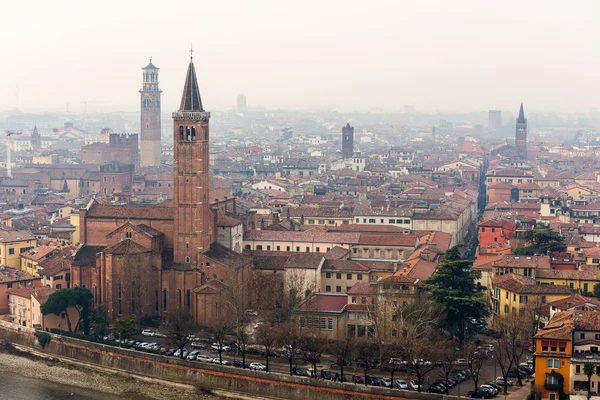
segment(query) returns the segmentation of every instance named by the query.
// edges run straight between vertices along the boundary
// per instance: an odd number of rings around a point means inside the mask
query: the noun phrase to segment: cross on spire
[[[190,60],[193,60],[193,55],[194,49],[193,51],[193,46],[191,43],[190,48]]]

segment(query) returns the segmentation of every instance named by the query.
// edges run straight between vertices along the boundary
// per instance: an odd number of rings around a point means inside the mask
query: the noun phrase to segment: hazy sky
[[[271,107],[331,107],[343,110],[399,109],[408,103],[420,110],[480,110],[499,108],[517,111],[522,98],[528,110],[551,111],[584,111],[600,105],[600,55],[598,51],[600,0],[581,1],[393,0],[388,1],[320,0],[213,0],[209,1],[57,0],[0,0],[0,109],[13,108],[18,84],[21,109],[65,109],[68,101],[74,111],[83,110],[82,101],[103,101],[88,108],[135,110],[139,106],[140,68],[147,64],[149,55],[160,69],[160,84],[163,90],[163,110],[176,110],[181,95],[191,42],[195,50],[194,57],[205,109],[232,108],[238,93],[245,93],[249,104]]]

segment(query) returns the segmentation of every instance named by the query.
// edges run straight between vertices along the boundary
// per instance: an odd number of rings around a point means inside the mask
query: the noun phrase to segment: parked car
[[[231,350],[230,346],[223,344],[221,348],[222,351],[224,352],[228,352]],[[211,345],[211,349],[218,352],[219,350],[219,345],[218,343],[214,343]]]
[[[163,333],[156,331],[154,333],[154,337],[161,338],[166,338],[166,334],[165,336]]]
[[[207,349],[207,347],[204,343],[198,342],[192,342],[191,345],[192,348],[199,349]]]
[[[352,378],[352,382],[356,384],[364,384],[364,380],[363,376],[359,375],[353,375]]]
[[[427,390],[428,393],[430,393],[445,394],[445,387],[441,385],[437,384],[431,384]]]
[[[327,370],[321,370],[320,374],[320,378],[326,380],[332,380],[333,377],[331,371]]]
[[[375,386],[381,386],[381,378],[377,377],[378,376],[366,375],[366,380],[368,385]]]
[[[243,367],[248,368],[249,366],[249,364],[248,363],[244,364],[243,363],[241,360],[234,360],[232,363],[232,364],[234,367],[243,368]]]
[[[254,362],[250,364],[250,369],[252,370],[261,371],[265,371],[266,369],[266,365],[265,367],[262,363]]]
[[[462,358],[458,359],[457,359],[455,363],[458,365],[463,365],[467,364],[467,360]]]
[[[258,316],[258,312],[255,310],[251,309],[247,309],[245,312],[246,315],[249,316]]]
[[[199,353],[198,351],[192,351],[188,354],[187,359],[190,360],[195,360],[196,358]]]
[[[163,347],[161,347],[158,351],[160,355],[165,355],[167,351],[167,349]]]
[[[390,388],[392,384],[392,380],[389,378],[382,378],[380,382],[382,387]]]
[[[212,363],[216,364],[225,365],[229,365],[229,362],[227,360],[223,359],[222,360],[218,357],[212,359]]]
[[[493,382],[488,382],[484,384],[492,387],[496,389],[498,394],[502,389],[503,388],[499,385]]]
[[[493,396],[495,396],[499,391],[494,387],[490,385],[485,384],[481,384],[483,385],[480,385],[480,388],[489,392]]]
[[[496,384],[500,385],[501,386],[505,386],[505,384],[504,377],[500,376],[499,375],[496,379]],[[506,386],[511,386],[513,385],[513,381],[511,379],[507,379],[506,384]]]
[[[300,376],[307,376],[307,373],[305,368],[297,366],[292,367],[292,371],[293,375]]]
[[[173,348],[172,348],[168,350],[167,351],[165,354],[167,356],[173,356],[177,349]]]
[[[527,376],[526,375],[525,373],[520,371],[516,371],[513,369],[508,372],[507,377],[510,378],[516,379],[517,377],[517,372],[521,379],[523,379]]]
[[[467,397],[472,398],[486,399],[491,397],[491,394],[490,396],[489,392],[479,389],[476,391],[470,391],[467,393]]]
[[[151,329],[145,329],[140,333],[144,336],[153,337],[155,336],[155,331]]]
[[[418,390],[422,389],[422,383],[419,384],[417,380],[411,380],[409,385],[412,390],[418,391]]]
[[[404,389],[404,390],[408,389],[408,384],[405,380],[399,379],[397,380],[396,381],[396,387],[399,389]]]
[[[206,355],[199,354],[196,356],[196,360],[199,361],[208,362],[212,362],[213,359],[214,358]]]

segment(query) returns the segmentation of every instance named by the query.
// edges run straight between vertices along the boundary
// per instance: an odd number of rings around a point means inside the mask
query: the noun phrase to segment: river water
[[[78,400],[106,400],[116,398],[120,400],[146,400],[149,398],[138,395],[121,395],[117,396],[83,388],[60,384],[44,380],[24,377],[16,374],[2,371],[0,374],[0,399],[5,400],[63,400],[67,399]]]

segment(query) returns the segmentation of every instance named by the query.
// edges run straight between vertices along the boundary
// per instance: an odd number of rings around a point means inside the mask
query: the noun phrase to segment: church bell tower
[[[174,122],[174,225],[175,236],[174,243],[174,261],[180,263],[198,263],[198,255],[208,250],[210,246],[212,235],[209,184],[209,125],[210,113],[205,111],[203,107],[197,81],[193,58],[190,57],[183,93],[179,110],[172,114]]]
[[[141,99],[141,125],[140,134],[141,166],[161,166],[161,107],[160,103],[162,91],[159,89],[158,80],[158,74],[159,68],[153,65],[151,58],[149,63],[146,67],[142,68],[143,74],[143,85],[140,91]]]

